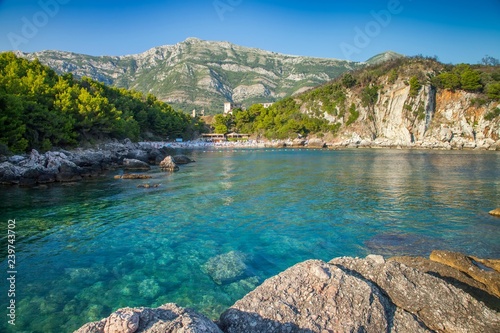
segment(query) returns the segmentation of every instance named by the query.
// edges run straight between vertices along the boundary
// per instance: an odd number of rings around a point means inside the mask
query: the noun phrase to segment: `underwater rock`
[[[114,179],[151,179],[152,177],[153,176],[142,174],[129,174],[125,173],[127,174],[119,175],[114,176]]]
[[[236,250],[210,258],[202,267],[202,271],[210,276],[214,282],[220,285],[232,282],[244,276],[244,275],[247,270],[247,266],[245,263],[246,255]]]

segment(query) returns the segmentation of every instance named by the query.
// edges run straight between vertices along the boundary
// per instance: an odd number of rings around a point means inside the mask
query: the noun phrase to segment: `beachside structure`
[[[268,108],[274,104],[275,103],[271,102],[269,103],[261,103],[261,104],[264,108]]]
[[[227,139],[246,140],[244,139],[248,140],[250,138],[250,134],[245,134],[237,133],[233,132],[226,135]]]
[[[202,134],[202,138],[207,141],[214,142],[222,142],[227,141],[226,136],[225,134],[218,134],[213,133],[209,134]]]

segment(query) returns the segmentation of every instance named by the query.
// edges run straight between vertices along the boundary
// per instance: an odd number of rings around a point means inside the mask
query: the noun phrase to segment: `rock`
[[[452,285],[463,290],[475,298],[483,302],[493,310],[500,311],[500,298],[494,296],[484,284],[474,279],[467,274],[444,264],[420,257],[415,257],[403,256],[390,258],[389,261],[395,261],[423,272],[439,278]],[[484,261],[481,259],[475,259],[478,260]]]
[[[159,184],[152,184],[154,185],[146,184],[141,184],[136,187],[141,188],[147,188],[145,189],[153,188],[157,188],[161,185]]]
[[[179,170],[179,168],[175,162],[172,156],[167,156],[160,164],[160,166],[161,170],[166,171],[174,172]]]
[[[304,146],[306,141],[302,139],[297,138],[293,140],[291,146],[294,147],[302,147]]]
[[[58,169],[58,172],[56,176],[56,180],[60,182],[71,182],[81,180],[82,178],[81,174],[83,170],[71,161],[62,161]]]
[[[408,313],[421,323],[423,327],[440,332],[498,332],[500,328],[500,314],[480,302],[464,291],[453,286],[441,279],[394,261],[389,261],[383,264],[370,260],[347,258],[336,258],[329,263],[348,273],[357,275],[361,278],[377,286],[383,293],[389,297],[391,302],[404,311]]]
[[[177,156],[173,156],[173,158],[174,162],[178,165],[182,165],[187,164],[194,163],[195,161],[186,156],[182,155],[175,155]]]
[[[143,150],[137,149],[135,149],[129,152],[128,151],[127,157],[128,159],[137,160],[147,163],[149,162],[149,156],[147,152]]]
[[[2,162],[4,163],[0,163],[0,184],[9,185],[18,184],[20,180],[21,176],[21,169],[18,167],[14,165],[9,162]]]
[[[8,162],[15,164],[18,164],[26,159],[26,157],[25,156],[15,155],[13,156],[12,156],[8,158]]]
[[[127,158],[123,160],[123,166],[125,170],[150,170],[151,168],[148,163],[144,162],[140,160],[134,159],[127,159]]]
[[[75,333],[154,333],[160,332],[179,333],[222,333],[217,325],[204,316],[190,309],[184,309],[175,304],[170,303],[154,309],[150,308],[129,308],[119,309],[108,317],[100,321],[87,324],[78,329]]]
[[[431,332],[423,326],[411,315],[394,307],[386,296],[373,284],[351,273],[333,265],[317,260],[311,260],[298,264],[278,275],[267,280],[223,313],[220,318],[220,327],[226,333],[247,332],[390,332],[398,332],[393,328],[399,328],[399,332]]]
[[[153,176],[142,174],[125,174],[121,175],[117,175],[113,177],[116,179],[151,179],[152,177]]]
[[[247,271],[247,267],[245,263],[246,257],[242,252],[232,251],[227,253],[216,256],[209,259],[202,267],[202,271],[209,275],[214,281],[216,283],[220,285],[230,283],[243,277],[246,271]]]
[[[433,251],[430,256],[431,260],[454,268],[470,276],[475,280],[484,284],[489,292],[498,297],[500,297],[500,273],[492,269],[488,270],[483,269],[477,265],[473,259],[462,254],[448,251]]]
[[[324,148],[326,147],[326,143],[323,140],[319,139],[310,139],[307,144],[307,147],[312,148],[316,148],[321,149],[319,148]]]
[[[500,208],[496,208],[498,209],[495,209],[489,212],[490,215],[500,217]]]

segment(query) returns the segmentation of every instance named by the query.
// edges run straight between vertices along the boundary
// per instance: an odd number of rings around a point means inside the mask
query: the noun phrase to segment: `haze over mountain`
[[[356,69],[369,64],[400,57],[398,53],[388,52],[378,55],[363,63],[336,59],[315,58],[280,54],[263,50],[235,45],[228,42],[205,41],[195,38],[190,38],[175,45],[159,46],[140,54],[121,56],[92,56],[60,51],[46,51],[31,53],[16,53],[31,60],[36,58],[60,73],[71,73],[78,77],[86,76],[107,84],[153,94],[177,108],[189,112],[194,109],[198,111],[205,110],[207,114],[221,113],[223,102],[241,103],[246,106],[259,102],[270,102],[299,93],[329,81],[350,70]]]

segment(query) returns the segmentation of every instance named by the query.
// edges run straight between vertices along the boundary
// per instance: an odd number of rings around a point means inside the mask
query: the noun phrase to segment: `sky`
[[[153,0],[0,0],[0,51],[15,50],[30,52],[45,50],[59,50],[94,55],[124,55],[141,53],[156,46],[176,44],[191,36],[205,40],[226,41],[243,46],[252,47],[285,54],[363,61],[379,53],[390,50],[406,55],[437,56],[443,63],[478,63],[486,54],[500,60],[500,0],[453,1],[427,0],[371,0],[349,1],[333,0],[327,1],[307,0],[303,1],[287,0],[272,1],[256,0],[183,0],[177,1]]]

